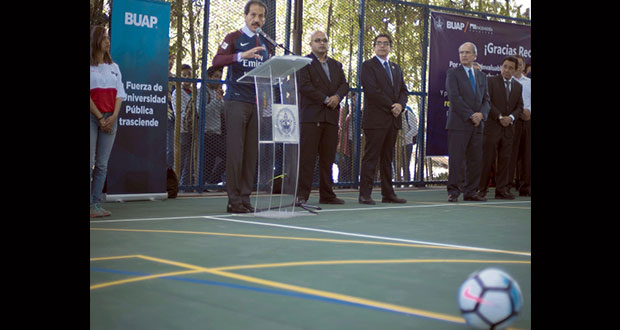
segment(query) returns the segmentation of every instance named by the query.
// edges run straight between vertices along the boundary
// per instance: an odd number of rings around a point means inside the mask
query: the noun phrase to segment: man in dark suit
[[[373,46],[376,56],[363,62],[361,70],[361,82],[364,93],[362,127],[364,131],[365,139],[364,154],[361,165],[359,203],[373,205],[377,203],[371,198],[373,184],[378,162],[381,182],[382,203],[406,203],[405,199],[397,197],[392,186],[392,158],[398,130],[402,128],[402,117],[401,113],[406,107],[408,92],[403,77],[402,71],[399,65],[388,60],[388,55],[391,50],[392,42],[391,37],[386,34],[380,34],[373,40]]]
[[[500,70],[501,74],[488,79],[489,91],[491,106],[487,124],[484,129],[483,156],[482,173],[479,188],[481,197],[486,194],[492,165],[497,161],[495,176],[496,189],[495,194],[495,199],[514,199],[514,196],[510,193],[508,185],[510,181],[508,175],[509,166],[512,150],[515,120],[520,117],[523,111],[522,90],[522,85],[511,79],[518,65],[518,59],[512,56],[504,57]]]
[[[312,34],[310,44],[312,52],[307,57],[312,58],[311,64],[299,70],[300,112],[301,131],[300,138],[300,165],[297,195],[297,203],[303,204],[307,202],[312,186],[313,175],[317,153],[319,157],[319,204],[345,204],[342,199],[337,198],[332,188],[332,167],[335,157],[338,140],[338,126],[340,102],[348,93],[349,87],[344,74],[341,63],[327,56],[328,40],[324,32],[317,31]]]
[[[450,202],[457,202],[461,191],[460,185],[465,174],[464,189],[464,200],[477,201],[483,201],[487,199],[478,195],[477,190],[480,180],[482,161],[482,134],[490,109],[487,79],[483,73],[472,68],[477,55],[477,49],[474,43],[466,42],[459,47],[459,58],[462,65],[448,70],[446,77],[446,88],[450,103],[446,127],[448,131],[449,173],[447,188]],[[465,164],[465,171],[462,169]]]

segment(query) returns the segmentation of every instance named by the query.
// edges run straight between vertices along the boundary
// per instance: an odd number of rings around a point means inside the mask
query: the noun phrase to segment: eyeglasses
[[[328,39],[326,38],[322,38],[324,39],[314,39],[313,41],[316,43],[325,42],[323,43],[328,43]]]
[[[388,41],[376,41],[376,45],[381,46],[390,46],[390,42]]]

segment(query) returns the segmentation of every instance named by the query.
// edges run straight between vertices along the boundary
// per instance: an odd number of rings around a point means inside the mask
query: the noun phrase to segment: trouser
[[[398,131],[395,127],[391,126],[387,128],[375,129],[364,129],[364,133],[366,138],[360,174],[360,190],[359,195],[367,198],[371,197],[372,189],[377,168],[377,164],[379,164],[380,177],[381,183],[381,192],[383,197],[391,197],[395,195],[392,185],[392,163],[394,146],[396,141]]]
[[[314,171],[317,153],[319,157],[319,191],[320,199],[331,199],[336,197],[332,187],[333,183],[332,174],[332,165],[334,161],[338,139],[338,126],[325,122],[320,123],[301,123],[300,152],[300,161],[299,176],[297,194],[298,198],[307,200],[311,191]]]
[[[485,134],[483,145],[483,162],[479,190],[482,194],[487,192],[492,165],[497,161],[497,165],[494,172],[496,189],[496,195],[508,192],[508,185],[509,181],[508,172],[508,168],[512,151],[514,128],[509,126],[501,129],[501,133],[497,134]]]
[[[97,118],[91,113],[90,116],[90,204],[99,203],[102,198],[102,193],[106,178],[108,162],[114,142],[117,129],[118,121],[115,122],[114,127],[111,133],[106,133],[99,127]],[[103,116],[107,118],[113,114],[111,113],[103,113]]]
[[[448,134],[449,174],[447,188],[449,195],[458,195],[462,192],[461,186],[466,197],[470,197],[476,194],[478,186],[480,182],[482,158],[482,133],[476,131],[467,131],[455,130],[449,129]],[[462,169],[465,164],[465,170]]]
[[[250,195],[254,184],[258,147],[258,122],[256,104],[236,101],[225,101],[225,110],[227,130],[226,139],[226,182],[228,197],[228,203],[231,205],[250,204]]]
[[[515,177],[515,171],[516,173],[516,180],[517,184],[514,185],[519,193],[531,193],[530,185],[531,179],[531,120],[525,121],[519,118],[515,121],[515,132],[512,153],[508,172],[509,182],[511,185]]]

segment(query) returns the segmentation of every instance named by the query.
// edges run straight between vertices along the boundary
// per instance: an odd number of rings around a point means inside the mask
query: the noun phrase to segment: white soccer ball
[[[496,268],[487,268],[470,275],[459,288],[458,295],[458,303],[460,310],[468,325],[480,329],[504,329],[512,323],[517,317],[522,308],[523,302],[522,294],[519,285],[505,272]]]

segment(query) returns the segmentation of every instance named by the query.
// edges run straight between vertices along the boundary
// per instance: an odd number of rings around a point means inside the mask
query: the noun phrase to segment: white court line
[[[264,222],[260,222],[244,220],[228,219],[225,217],[236,216],[243,216],[240,214],[226,214],[224,215],[207,216],[201,215],[195,216],[173,217],[111,220],[91,220],[91,224],[123,222],[156,221],[190,219],[204,219],[240,223],[268,226],[299,230],[310,231],[347,236],[367,238],[415,244],[421,244],[464,249],[487,252],[492,252],[505,253],[532,257],[530,252],[520,252],[469,246],[413,240],[355,233],[328,230],[315,228],[295,226]],[[422,208],[431,207],[458,206],[457,203],[449,203],[444,204],[394,206],[361,208],[349,209],[339,209],[323,210],[319,212],[351,211],[364,210],[370,210],[396,208]],[[500,202],[478,203],[482,205],[497,204],[529,203],[532,201],[516,201],[514,202]],[[466,205],[476,205],[472,203]]]
[[[357,211],[360,210],[381,210],[388,209],[411,208],[430,208],[434,207],[457,206],[466,206],[485,205],[508,204],[531,203],[531,201],[514,201],[508,202],[495,202],[473,203],[446,203],[438,204],[416,205],[406,205],[384,206],[364,208],[338,209],[333,209],[317,211],[320,213],[325,212]]]
[[[531,257],[531,253],[485,248],[450,244],[430,242],[397,238],[363,234],[345,232],[328,230],[315,228],[295,226],[272,223],[242,220],[230,219],[212,216],[204,216],[201,218],[212,220],[259,225],[284,228],[333,234],[347,236],[367,238],[390,241],[403,242],[403,243],[418,244],[455,248],[479,251],[504,253],[527,256]]]
[[[318,211],[319,214],[325,212],[357,211],[379,210],[405,208],[428,208],[435,207],[458,206],[492,205],[497,204],[531,203],[531,201],[514,201],[510,202],[496,202],[474,203],[469,203],[465,204],[461,203],[445,203],[439,204],[417,205],[406,205],[375,207],[367,207],[344,209],[330,209]],[[112,223],[119,222],[158,221],[184,219],[196,219],[203,218],[203,215],[197,215],[193,216],[170,217],[152,218],[121,219],[113,220],[90,220],[90,224]],[[246,216],[243,214],[223,214],[221,215],[214,215],[214,217]],[[247,215],[253,216],[253,214],[249,214]]]

